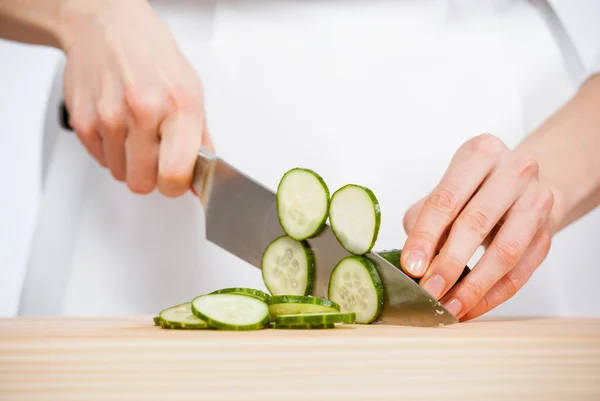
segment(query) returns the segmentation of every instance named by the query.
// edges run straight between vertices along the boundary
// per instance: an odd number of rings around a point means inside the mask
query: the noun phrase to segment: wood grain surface
[[[332,330],[267,330],[244,332],[166,330],[153,326],[151,316],[126,318],[30,318],[0,319],[0,400],[160,400],[165,401],[188,400],[517,400],[600,400],[600,319],[537,318],[493,320],[489,319],[437,328],[418,328],[381,325],[340,327]]]

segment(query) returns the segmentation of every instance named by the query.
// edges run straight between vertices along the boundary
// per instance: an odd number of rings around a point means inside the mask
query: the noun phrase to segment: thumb
[[[157,186],[160,192],[165,196],[176,197],[184,194],[191,187],[195,165],[201,145],[203,141],[205,124],[204,113],[197,110],[186,109],[176,111],[166,117],[160,127],[161,139],[159,155]]]
[[[202,147],[214,153],[215,149],[209,130],[207,126],[206,117],[204,120],[204,126],[202,140]],[[193,194],[197,196],[198,196],[198,194],[192,185],[190,185],[190,189]]]

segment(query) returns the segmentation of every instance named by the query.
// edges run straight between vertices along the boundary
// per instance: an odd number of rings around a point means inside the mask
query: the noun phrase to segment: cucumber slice
[[[327,219],[330,199],[330,192],[324,180],[314,171],[303,168],[295,168],[286,172],[281,179],[277,189],[276,197],[279,222],[282,228],[288,236],[296,240],[301,241],[313,237],[323,230]]]
[[[355,255],[363,255],[369,252],[374,246],[378,236],[381,216],[379,204],[377,199],[372,191],[365,187],[352,184],[348,184],[336,191],[331,198],[329,217],[332,230],[338,241],[347,251]]]
[[[275,329],[332,329],[336,327],[336,325],[332,323],[316,325],[310,324],[285,324],[271,323],[269,327]]]
[[[333,270],[330,278],[328,290],[328,298],[333,301],[341,305],[341,312],[345,313],[354,312],[356,315],[356,323],[363,324],[368,324],[373,322],[379,317],[383,305],[384,295],[384,288],[380,277],[376,269],[371,260],[363,256],[349,256],[341,260]]]
[[[262,275],[264,283],[272,295],[307,295],[311,293],[313,284],[315,267],[312,253],[307,243],[303,241],[301,242],[284,235],[276,239],[268,246],[263,254],[261,262]]]
[[[190,302],[168,308],[160,312],[160,323],[171,327],[186,329],[204,329],[208,327],[207,323],[193,314]]]
[[[321,298],[308,296],[287,296],[272,296],[269,301],[269,311],[272,317],[280,315],[302,314],[321,313],[335,313],[340,312],[340,305],[332,301]]]
[[[226,288],[217,290],[212,292],[211,294],[224,294],[228,293],[239,294],[245,295],[252,296],[266,303],[270,297],[270,295],[260,290],[251,288],[237,287],[233,287],[231,288]]]
[[[266,303],[253,296],[241,294],[229,293],[223,294],[210,294],[198,296],[192,300],[192,310],[195,316],[203,320],[210,326],[224,330],[255,330],[265,328],[269,321],[269,309]]]
[[[353,311],[349,313],[323,313],[303,314],[281,315],[276,316],[275,323],[280,324],[305,324],[320,325],[325,324],[348,323],[354,323],[356,319],[356,315]]]
[[[153,316],[153,321],[155,326],[160,326],[161,321],[160,316],[155,316],[154,318]]]

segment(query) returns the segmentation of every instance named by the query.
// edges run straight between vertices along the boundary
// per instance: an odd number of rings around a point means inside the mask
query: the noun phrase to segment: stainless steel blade
[[[206,236],[208,240],[243,260],[260,269],[262,254],[271,241],[284,234],[278,219],[275,193],[208,151],[202,149],[197,160],[193,186],[203,205],[206,216]],[[407,275],[374,252],[367,255],[374,263],[386,289],[384,304],[380,320],[383,323],[414,326],[438,326],[456,323],[458,320]],[[350,255],[339,243],[329,226],[316,237],[308,240],[315,258],[316,272],[312,296],[327,297],[328,278],[336,264],[343,258]]]

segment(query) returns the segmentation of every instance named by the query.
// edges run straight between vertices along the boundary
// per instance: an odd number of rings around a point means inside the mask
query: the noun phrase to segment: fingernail
[[[425,262],[426,256],[423,252],[418,250],[413,250],[415,251],[411,251],[407,258],[407,269],[412,275],[419,276],[424,272],[425,268]]]
[[[460,301],[456,299],[452,299],[451,301],[446,304],[444,304],[444,306],[448,311],[449,312],[455,316],[458,316],[462,309],[462,305]]]
[[[436,299],[438,299],[442,292],[446,286],[446,282],[441,276],[436,274],[431,277],[427,280],[423,286],[423,289],[427,291],[430,295]]]

